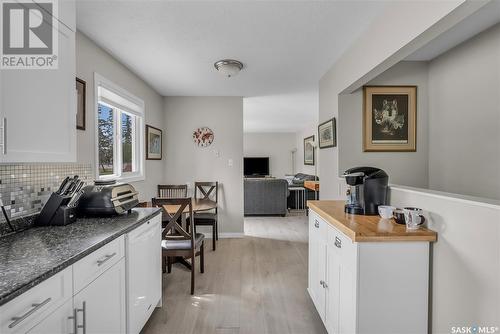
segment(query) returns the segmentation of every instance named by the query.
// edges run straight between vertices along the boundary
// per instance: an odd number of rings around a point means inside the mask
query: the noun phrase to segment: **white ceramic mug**
[[[396,208],[392,206],[378,206],[378,212],[381,218],[382,217],[384,219],[389,219],[393,217],[393,213]]]
[[[405,218],[405,221],[407,229],[413,230],[417,229],[425,222],[425,218],[423,215],[423,210],[418,208],[410,207],[405,207],[403,210]]]

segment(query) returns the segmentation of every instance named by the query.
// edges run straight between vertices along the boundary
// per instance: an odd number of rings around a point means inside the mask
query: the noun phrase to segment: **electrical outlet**
[[[229,167],[233,167],[233,159],[228,159],[228,165]]]

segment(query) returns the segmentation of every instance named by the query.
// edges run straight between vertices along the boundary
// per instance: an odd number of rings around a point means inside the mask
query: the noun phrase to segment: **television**
[[[254,176],[261,177],[269,175],[269,157],[244,157],[244,176]]]

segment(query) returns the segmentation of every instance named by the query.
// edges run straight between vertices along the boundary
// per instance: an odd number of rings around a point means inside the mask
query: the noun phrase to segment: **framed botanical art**
[[[305,138],[304,139],[304,165],[313,165],[315,164],[314,145],[315,136],[313,134],[312,136]]]
[[[86,83],[83,79],[76,78],[77,103],[76,125],[77,129],[84,130],[85,130],[86,126],[86,90]]]
[[[321,124],[318,127],[319,148],[321,149],[326,148],[332,147],[336,147],[336,120],[337,119],[333,118]]]
[[[146,125],[146,160],[162,160],[162,130],[148,125]]]
[[[393,151],[398,152],[412,152],[416,151],[416,136],[417,90],[417,86],[365,86],[363,89],[363,150],[366,152],[389,152]]]

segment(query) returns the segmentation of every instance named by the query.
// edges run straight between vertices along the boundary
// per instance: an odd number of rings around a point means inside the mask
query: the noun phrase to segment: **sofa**
[[[255,215],[278,215],[285,216],[287,213],[287,199],[289,195],[288,184],[287,180],[281,179],[257,178],[245,178],[244,183],[244,216]]]
[[[315,180],[319,181],[319,179],[313,175],[306,174],[302,173],[298,173],[293,176],[294,177],[289,179],[289,187],[303,187],[305,181],[311,181]],[[294,206],[296,206],[295,196],[298,194],[292,191],[287,201],[288,208],[293,209],[298,209]],[[306,189],[306,200],[315,200],[315,191],[308,189]],[[319,191],[318,193],[318,200],[319,198]]]

